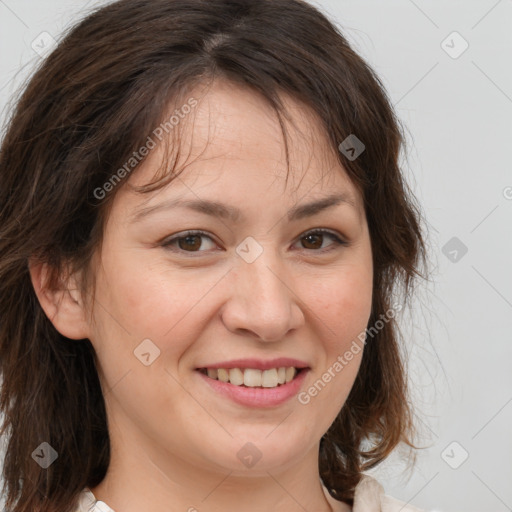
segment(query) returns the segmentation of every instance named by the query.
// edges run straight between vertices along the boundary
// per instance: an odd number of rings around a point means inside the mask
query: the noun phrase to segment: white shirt
[[[423,512],[422,510],[386,495],[382,486],[373,478],[367,475],[364,475],[355,489],[353,512]],[[75,512],[116,512],[104,502],[96,500],[92,492],[86,488],[81,494],[78,508]],[[326,488],[322,487],[328,500],[334,507],[339,506],[339,502],[330,496]]]

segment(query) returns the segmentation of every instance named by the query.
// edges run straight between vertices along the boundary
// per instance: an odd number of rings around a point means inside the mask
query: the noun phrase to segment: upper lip
[[[198,369],[206,368],[207,369],[218,369],[247,368],[263,370],[284,367],[294,367],[298,369],[303,368],[309,368],[308,364],[303,361],[296,359],[284,357],[274,358],[276,359],[266,360],[251,358],[246,358],[220,362],[212,364],[208,364],[197,368]]]

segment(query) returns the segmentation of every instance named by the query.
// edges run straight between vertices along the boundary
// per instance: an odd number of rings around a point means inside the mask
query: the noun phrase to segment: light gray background
[[[366,1],[317,0],[316,5],[336,19],[349,40],[379,74],[407,130],[409,149],[403,163],[408,179],[424,208],[430,227],[430,249],[433,269],[432,284],[424,286],[409,315],[403,317],[404,333],[410,355],[410,374],[424,450],[420,450],[412,477],[397,453],[374,472],[385,487],[387,493],[431,511],[501,512],[512,511],[512,341],[512,273],[510,269],[512,250],[512,170],[510,159],[512,128],[512,0],[442,1],[408,0]],[[4,117],[7,102],[40,58],[30,46],[44,30],[58,40],[63,29],[87,9],[106,2],[58,0],[0,0],[0,108]],[[468,249],[463,256],[460,247],[445,245],[454,237]],[[464,42],[451,34],[456,30],[470,46],[460,55]]]

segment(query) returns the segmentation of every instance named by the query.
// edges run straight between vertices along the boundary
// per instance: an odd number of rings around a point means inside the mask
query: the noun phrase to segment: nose
[[[231,273],[229,286],[230,294],[222,309],[222,319],[225,326],[232,332],[246,336],[250,335],[260,341],[270,342],[282,340],[290,330],[296,329],[304,323],[304,317],[300,300],[294,291],[293,280],[278,259],[271,256],[271,251],[267,248],[252,264],[242,260],[238,261],[236,266]]]

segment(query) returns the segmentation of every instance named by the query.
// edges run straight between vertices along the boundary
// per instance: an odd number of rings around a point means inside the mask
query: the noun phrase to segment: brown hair
[[[146,142],[172,100],[177,106],[193,86],[221,77],[260,93],[277,114],[284,131],[281,114],[286,114],[279,94],[286,93],[315,112],[349,177],[362,192],[371,239],[374,268],[371,326],[389,310],[398,285],[402,285],[408,297],[425,255],[420,212],[397,164],[404,136],[382,84],[365,62],[353,51],[342,34],[322,13],[302,0],[121,0],[101,8],[74,26],[33,75],[11,115],[0,153],[0,369],[3,380],[0,405],[5,416],[1,433],[9,433],[3,472],[8,511],[72,512],[82,489],[100,484],[109,465],[110,449],[105,405],[96,368],[96,355],[89,340],[70,340],[59,333],[42,310],[31,283],[28,264],[31,258],[48,263],[52,270],[47,286],[56,288],[65,268],[84,273],[81,292],[87,293],[93,280],[92,256],[101,246],[103,230],[114,197],[124,182],[99,202],[94,193]],[[366,346],[357,378],[344,407],[321,440],[319,462],[321,479],[334,497],[350,504],[362,471],[377,465],[402,441],[410,446],[413,432],[404,365],[400,353],[397,322],[391,317]],[[44,470],[32,460],[32,452],[45,440],[59,453],[58,462]],[[364,143],[365,151],[356,159],[349,158],[337,148],[352,133]],[[165,186],[174,177],[170,174],[139,190],[143,193]]]

